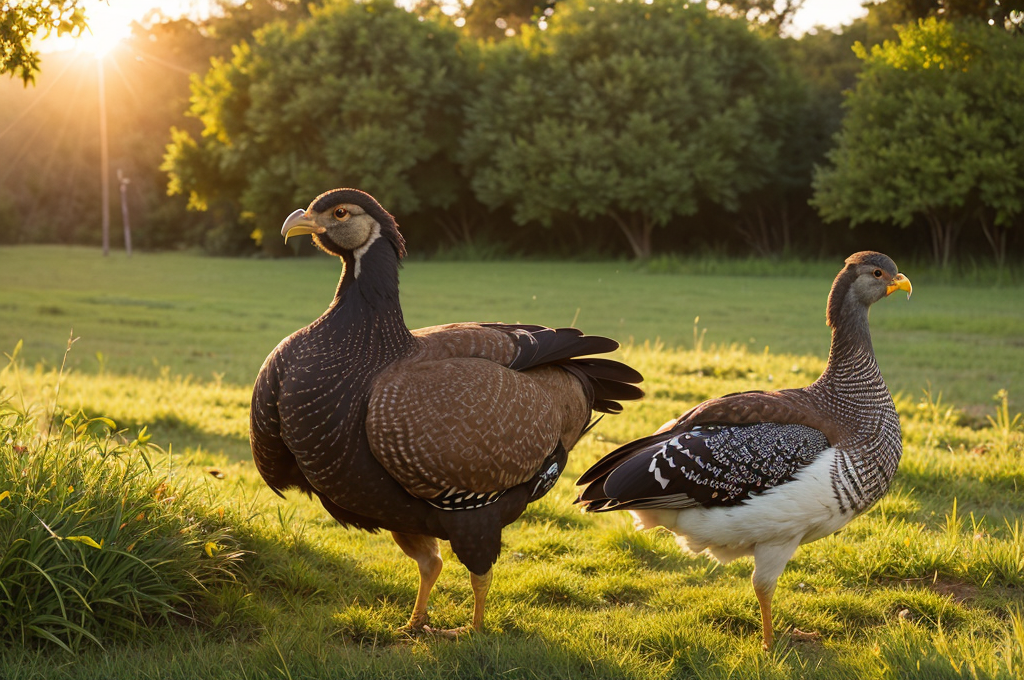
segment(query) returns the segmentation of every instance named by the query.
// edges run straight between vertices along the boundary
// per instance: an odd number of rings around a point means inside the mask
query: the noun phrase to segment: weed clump
[[[163,621],[196,619],[197,603],[211,587],[234,579],[241,553],[223,520],[199,502],[194,485],[174,478],[169,469],[155,469],[152,460],[161,452],[150,444],[144,431],[131,441],[115,431],[113,422],[105,418],[87,418],[82,412],[55,417],[34,415],[29,408],[15,406],[10,395],[0,391],[0,643],[56,646],[72,652],[84,645],[98,645],[130,639],[137,633]]]

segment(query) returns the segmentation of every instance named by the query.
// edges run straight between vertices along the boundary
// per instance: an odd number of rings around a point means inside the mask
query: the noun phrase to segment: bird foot
[[[406,635],[412,637],[418,636],[429,630],[429,615],[424,615],[421,617],[412,617],[407,624],[397,629],[397,633],[401,635]]]
[[[399,627],[396,631],[397,635],[402,635],[410,637],[417,637],[425,632],[425,626],[414,626],[410,624]]]
[[[820,633],[815,631],[806,632],[796,628],[793,628],[790,633],[790,640],[796,642],[816,642],[820,641],[822,637]]]
[[[433,628],[429,626],[423,626],[422,631],[427,634],[446,639],[457,640],[460,636],[467,635],[478,631],[475,627],[469,625],[451,629],[445,629]]]

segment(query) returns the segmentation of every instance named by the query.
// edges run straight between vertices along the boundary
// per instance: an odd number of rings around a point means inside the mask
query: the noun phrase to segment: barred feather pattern
[[[753,496],[791,480],[801,468],[813,462],[829,445],[825,435],[813,428],[796,424],[759,423],[746,425],[698,426],[688,431],[666,433],[646,439],[608,474],[603,483],[592,485],[579,498],[593,512],[621,509],[712,507],[741,504]]]
[[[806,389],[819,412],[830,414],[842,436],[835,444],[837,456],[831,473],[833,491],[842,512],[863,513],[884,496],[895,474],[902,455],[902,442],[900,422],[890,393],[881,375],[871,346],[870,342],[842,344],[833,347],[826,370],[818,380]]]
[[[767,423],[762,425],[727,427],[710,426],[696,429],[686,437],[704,438],[711,458],[706,461],[691,455],[678,436],[666,443],[681,449],[690,465],[681,466],[680,471],[692,483],[709,486],[711,497],[721,503],[744,500],[750,495],[773,487],[789,479],[796,468],[813,460],[827,445],[827,440],[818,431],[798,425],[780,425]]]

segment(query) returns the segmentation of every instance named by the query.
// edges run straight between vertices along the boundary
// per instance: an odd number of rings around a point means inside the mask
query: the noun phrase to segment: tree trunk
[[[652,253],[651,240],[654,225],[652,219],[644,213],[636,214],[631,214],[628,221],[624,220],[619,214],[614,211],[608,212],[627,239],[636,259],[643,261],[649,259]]]
[[[944,219],[934,213],[929,212],[925,215],[930,227],[933,255],[937,266],[944,269],[948,266],[953,247],[960,228],[960,221],[949,217]]]
[[[985,213],[984,209],[979,209],[977,215],[979,221],[984,234],[993,251],[998,270],[1001,272],[1005,263],[1006,257],[1006,247],[1008,230],[994,223],[989,223],[988,217]]]
[[[742,225],[737,230],[741,236],[745,238],[756,254],[767,257],[772,254],[771,240],[762,207],[758,204],[753,215],[749,215],[743,218]]]
[[[439,225],[447,238],[454,246],[463,245],[471,245],[473,241],[477,218],[468,216],[464,207],[460,207],[458,215],[442,214],[435,218],[435,222]]]
[[[782,201],[778,208],[778,214],[772,217],[776,211],[767,209],[760,205],[756,207],[753,214],[747,213],[737,230],[741,237],[745,238],[756,254],[765,257],[771,257],[789,252],[791,246],[789,208],[788,202]]]

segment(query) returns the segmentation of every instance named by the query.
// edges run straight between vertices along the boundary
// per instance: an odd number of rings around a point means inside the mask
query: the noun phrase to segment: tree
[[[772,93],[777,102],[764,108],[769,134],[780,142],[777,160],[764,185],[743,199],[736,224],[739,233],[754,251],[763,256],[772,256],[796,250],[808,253],[825,245],[821,219],[808,204],[812,194],[811,184],[815,167],[823,163],[842,122],[843,92],[854,87],[861,63],[851,48],[857,41],[866,39],[866,23],[859,19],[840,33],[826,30],[806,33],[798,39],[788,38],[770,41],[780,49],[783,69]]]
[[[847,114],[835,149],[828,155],[831,166],[818,169],[813,202],[826,220],[848,219],[854,225],[870,221],[889,222],[906,228],[919,216],[929,224],[934,260],[943,267],[949,262],[959,232],[966,223],[976,224],[983,232],[1001,265],[1006,256],[1006,232],[1024,211],[1024,103],[1024,42],[1003,30],[975,21],[952,23],[932,18],[899,29],[899,39],[859,53],[865,63],[856,88],[846,101]]]
[[[13,77],[20,77],[26,86],[33,82],[40,67],[40,57],[38,52],[31,49],[33,39],[37,34],[49,35],[55,31],[58,35],[79,34],[87,28],[86,17],[80,0],[23,0],[17,3],[3,2],[0,14],[0,74],[9,74]]]
[[[1019,28],[1024,20],[1024,0],[881,0],[868,5],[871,21],[886,25],[902,24],[930,17],[937,17],[949,20],[957,20],[967,18],[979,19],[1007,29]]]
[[[525,29],[523,37],[493,46],[486,58],[481,91],[468,108],[463,160],[477,197],[490,207],[507,206],[519,224],[537,221],[548,226],[567,214],[589,219],[608,216],[616,223],[637,259],[650,257],[653,228],[677,217],[695,214],[703,201],[735,210],[742,195],[762,185],[776,158],[778,142],[766,133],[764,110],[777,78],[777,63],[761,36],[748,30],[746,22],[709,13],[702,5],[670,0],[648,4],[642,0],[569,0],[558,5],[547,31]]]
[[[259,241],[264,230],[274,232],[280,217],[330,187],[353,186],[367,190],[391,210],[404,214],[448,208],[464,183],[449,155],[461,129],[463,95],[468,89],[468,62],[456,29],[414,15],[384,0],[362,3],[338,0],[313,8],[311,16],[292,27],[277,22],[257,32],[252,42],[237,45],[231,60],[218,60],[204,77],[194,79],[192,114],[204,124],[200,139],[176,129],[165,160],[170,193],[188,193],[192,207],[203,210],[215,202],[226,202],[247,218],[242,226]],[[280,253],[279,239],[264,239],[264,249]]]

